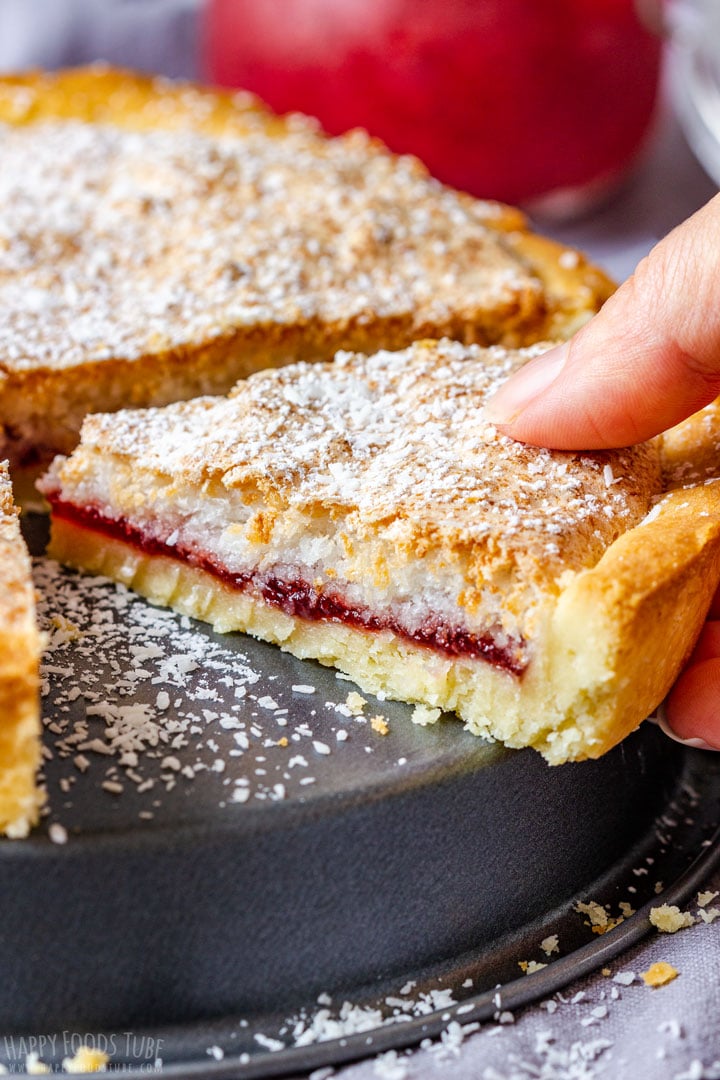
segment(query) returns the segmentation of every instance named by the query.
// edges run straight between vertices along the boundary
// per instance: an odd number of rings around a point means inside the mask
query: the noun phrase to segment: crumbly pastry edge
[[[9,485],[5,482],[0,487],[0,763],[0,832],[12,838],[23,838],[37,821],[44,794],[36,785],[36,776],[40,763],[40,682],[39,667],[43,641],[36,625],[34,593],[31,577],[31,564],[20,533]],[[5,479],[5,470],[0,467],[0,479]]]
[[[401,639],[387,631],[376,634],[335,623],[312,622],[292,617],[229,587],[206,572],[161,555],[149,556],[128,544],[60,519],[54,519],[50,554],[73,567],[114,578],[151,600],[212,624],[219,632],[242,631],[276,644],[296,656],[339,668],[369,692],[456,712],[474,734],[496,738],[511,747],[533,746],[552,764],[599,757],[631,731],[662,701],[692,649],[720,577],[720,486],[719,482],[669,493],[647,519],[614,542],[595,567],[571,576],[556,603],[548,603],[543,633],[539,634],[532,663],[519,679],[481,660],[453,659]]]

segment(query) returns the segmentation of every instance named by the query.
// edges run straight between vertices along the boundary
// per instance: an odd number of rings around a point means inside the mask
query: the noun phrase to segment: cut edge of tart
[[[35,597],[31,574],[31,563],[20,532],[18,514],[14,501],[6,463],[0,463],[0,832],[14,838],[24,837],[36,822],[43,799],[35,781],[41,757],[40,686],[39,670],[42,642],[35,620]]]
[[[552,763],[599,756],[636,727],[665,696],[695,642],[720,575],[720,484],[709,484],[663,493],[660,454],[655,444],[590,454],[569,454],[520,446],[482,420],[482,400],[542,346],[516,351],[424,341],[400,353],[339,354],[334,363],[303,365],[253,375],[225,398],[204,398],[163,408],[93,416],[85,422],[81,444],[69,459],[58,459],[41,486],[54,511],[50,553],[63,562],[119,580],[153,601],[209,622],[219,631],[243,631],[345,672],[365,690],[458,714],[472,732],[518,747],[534,746]]]

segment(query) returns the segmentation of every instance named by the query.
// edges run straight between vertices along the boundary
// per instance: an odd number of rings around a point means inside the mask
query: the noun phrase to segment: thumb
[[[513,376],[486,406],[486,416],[506,434],[525,442],[560,449],[596,449],[621,446],[645,440],[683,420],[720,395],[720,194],[658,244],[593,319],[570,340],[535,359]]]

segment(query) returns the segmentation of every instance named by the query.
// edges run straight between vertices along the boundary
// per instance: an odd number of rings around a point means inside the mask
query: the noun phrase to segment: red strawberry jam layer
[[[527,666],[522,641],[504,638],[501,645],[491,631],[477,634],[465,629],[451,626],[441,619],[428,620],[419,629],[407,629],[393,612],[374,612],[364,607],[349,603],[340,592],[328,589],[320,591],[301,578],[277,577],[269,573],[232,572],[207,553],[177,544],[169,545],[163,540],[144,532],[124,519],[110,519],[91,507],[83,507],[49,496],[54,517],[121,541],[151,556],[161,555],[201,569],[232,588],[261,596],[265,602],[289,615],[312,621],[336,622],[373,632],[389,630],[400,637],[449,656],[479,658],[518,676]]]

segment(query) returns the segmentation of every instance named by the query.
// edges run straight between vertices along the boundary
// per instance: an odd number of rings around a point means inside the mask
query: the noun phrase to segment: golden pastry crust
[[[536,746],[552,763],[598,756],[634,728],[663,698],[691,649],[720,576],[720,485],[702,485],[664,495],[657,444],[604,453],[572,454],[522,447],[482,422],[481,401],[541,346],[516,352],[426,341],[399,353],[339,356],[334,364],[301,365],[256,374],[223,399],[204,398],[159,410],[90,417],[79,448],[47,476],[42,487],[56,507],[51,552],[64,561],[118,578],[151,599],[212,622],[217,629],[252,632],[296,654],[338,666],[368,690],[457,712],[474,733],[497,737],[511,746]],[[286,597],[309,589],[326,604],[313,614]],[[67,513],[88,508],[96,520]]]
[[[578,254],[533,235],[519,212],[454,192],[431,180],[417,160],[392,156],[377,142],[358,132],[330,140],[304,117],[277,118],[247,94],[227,94],[96,67],[48,75],[34,74],[0,80],[0,218],[4,214],[0,244],[0,424],[12,462],[29,468],[74,445],[84,414],[131,405],[162,404],[204,393],[223,392],[251,371],[296,360],[327,358],[337,349],[400,348],[421,337],[445,335],[465,341],[521,343],[567,334],[599,307],[613,285]]]
[[[41,641],[35,623],[35,606],[30,561],[20,533],[17,512],[14,506],[6,463],[0,463],[0,809],[0,831],[14,837],[24,836],[37,820],[41,799],[35,782],[40,756],[39,668]]]
[[[659,436],[657,440],[659,445],[666,487],[673,488],[698,483],[720,475],[720,399],[716,399],[706,407]]]

